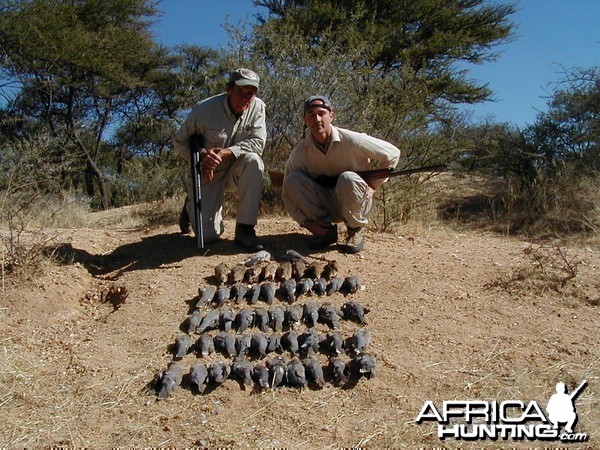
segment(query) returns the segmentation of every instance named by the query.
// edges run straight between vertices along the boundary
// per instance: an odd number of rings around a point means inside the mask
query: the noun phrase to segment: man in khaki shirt
[[[263,248],[256,236],[255,229],[261,197],[264,166],[261,156],[266,142],[266,126],[265,103],[256,96],[259,85],[259,76],[251,70],[241,68],[231,73],[225,93],[208,98],[196,104],[172,140],[175,150],[189,162],[191,158],[190,149],[190,137],[195,134],[203,136],[204,147],[200,153],[202,172],[202,208],[204,240],[208,243],[215,241],[223,233],[222,206],[225,189],[237,190],[239,200],[239,205],[236,219],[235,242],[249,250],[255,251]],[[193,203],[187,200],[179,223],[183,232],[192,220],[193,230],[197,229],[194,222]],[[191,170],[186,179],[188,198],[194,198]]]
[[[338,235],[336,222],[344,222],[348,230],[344,250],[349,253],[356,253],[364,249],[364,239],[361,229],[368,224],[367,216],[371,209],[373,193],[385,180],[374,180],[368,183],[355,172],[373,168],[373,162],[380,168],[395,168],[400,156],[400,150],[388,142],[360,133],[333,126],[334,114],[332,104],[327,97],[316,95],[308,98],[304,104],[304,122],[310,132],[292,151],[286,164],[282,193],[284,205],[291,217],[316,237],[308,244],[311,249],[324,248],[337,242]],[[321,175],[330,176],[339,175],[336,187],[329,189],[324,187],[314,180]]]

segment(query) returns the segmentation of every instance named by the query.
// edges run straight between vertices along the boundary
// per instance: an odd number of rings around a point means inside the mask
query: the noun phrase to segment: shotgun
[[[194,215],[196,227],[196,241],[198,249],[204,249],[204,241],[202,215],[201,196],[201,171],[200,152],[203,147],[204,143],[203,137],[200,135],[192,135],[190,138],[191,162],[191,166],[193,189],[193,196],[192,200],[194,208]]]

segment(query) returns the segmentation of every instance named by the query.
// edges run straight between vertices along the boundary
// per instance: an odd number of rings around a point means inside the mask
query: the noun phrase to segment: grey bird
[[[235,346],[235,338],[229,333],[223,331],[215,335],[213,339],[215,348],[215,350],[231,357],[237,356],[237,352]]]
[[[265,281],[273,281],[275,278],[278,265],[275,261],[270,261],[262,268],[260,276],[260,280]]]
[[[241,334],[253,325],[254,317],[253,311],[245,308],[237,312],[235,320],[234,325],[237,331],[237,333]]]
[[[269,370],[269,384],[272,389],[275,389],[281,387],[285,384],[286,378],[286,370],[288,359],[282,356],[277,356],[267,361],[267,366]]]
[[[286,375],[287,383],[290,387],[294,387],[302,389],[307,386],[306,372],[304,366],[301,361],[297,358],[293,358],[287,365],[286,370]]]
[[[222,262],[216,266],[214,270],[215,274],[215,278],[217,281],[219,285],[225,284],[227,281],[229,270],[225,263]]]
[[[280,336],[276,334],[272,334],[268,336],[267,341],[267,353],[279,352],[283,350],[281,344],[280,340]]]
[[[339,291],[342,285],[344,280],[340,277],[335,276],[331,279],[327,285],[326,290],[326,296],[330,296],[334,294]]]
[[[268,342],[267,338],[265,334],[260,332],[258,332],[251,335],[251,344],[250,349],[257,355],[261,358],[266,357],[267,355]]]
[[[294,328],[301,324],[304,309],[302,304],[295,303],[291,305],[286,308],[285,313],[285,320],[284,324],[290,328]]]
[[[200,334],[207,330],[216,329],[219,327],[220,310],[214,309],[206,313],[206,314],[202,319],[196,331],[196,332]]]
[[[339,331],[333,330],[335,331],[330,332],[325,336],[324,345],[326,352],[336,356],[342,354],[343,350],[345,346],[343,337]]]
[[[245,356],[250,351],[251,343],[251,335],[247,334],[236,335],[235,341],[235,345],[238,356]]]
[[[227,308],[223,308],[220,312],[219,318],[221,330],[229,332],[232,330],[233,325],[235,318],[235,313],[231,309]]]
[[[299,355],[299,349],[298,336],[296,332],[292,330],[289,330],[281,336],[280,341],[283,348],[288,351],[294,355]]]
[[[337,261],[333,260],[332,261],[328,261],[323,270],[321,276],[328,280],[333,278],[337,276],[339,271],[339,269]]]
[[[193,348],[194,340],[190,335],[184,334],[186,335],[181,335],[176,337],[174,348],[174,356],[176,359],[180,359],[186,356]]]
[[[345,384],[348,380],[347,364],[344,360],[340,358],[335,357],[329,359],[328,368],[331,374],[331,377],[335,385]]]
[[[292,276],[297,280],[301,279],[304,275],[306,268],[306,263],[302,260],[292,261]]]
[[[249,284],[253,284],[258,283],[260,276],[261,271],[261,267],[259,266],[252,266],[247,268],[244,277],[244,282],[248,283]]]
[[[356,354],[364,353],[371,341],[371,334],[368,330],[362,329],[357,329],[347,340],[346,347]]]
[[[319,351],[319,347],[322,340],[322,335],[318,332],[316,328],[310,328],[309,330],[303,333],[298,336],[299,349],[302,354],[307,355],[315,355]]]
[[[193,365],[190,369],[190,381],[191,385],[195,385],[200,393],[204,393],[207,384],[209,380],[207,367],[203,363],[198,363]]]
[[[260,307],[255,309],[254,314],[254,319],[253,326],[261,331],[265,333],[269,331],[269,326],[270,318],[267,309]]]
[[[280,285],[279,292],[282,300],[287,302],[291,304],[296,301],[296,282],[293,278],[288,280],[282,281]]]
[[[303,306],[303,319],[307,326],[308,327],[316,327],[319,317],[318,306],[315,301],[306,301]]]
[[[279,333],[283,331],[283,325],[285,317],[285,311],[282,307],[278,306],[271,306],[268,311],[270,320],[270,326],[274,331]]]
[[[180,365],[175,362],[171,362],[168,366],[166,371],[161,372],[159,381],[158,398],[160,400],[166,399],[173,394],[174,391],[180,386],[183,376],[183,369]]]
[[[246,298],[251,305],[257,304],[260,294],[261,285],[258,283],[254,283],[248,290],[246,294]]]
[[[244,266],[248,267],[252,266],[264,261],[270,261],[271,259],[271,255],[268,251],[264,250],[262,250],[252,255],[248,259],[244,261]]]
[[[206,357],[215,352],[214,343],[212,336],[208,333],[203,333],[197,340],[195,345],[197,354],[202,357]]]
[[[246,268],[244,264],[239,263],[235,265],[234,265],[228,275],[228,284],[233,285],[237,283],[241,283],[244,279],[245,274],[246,272]]]
[[[307,381],[311,382],[319,388],[324,388],[325,382],[323,370],[316,357],[312,356],[308,356],[301,361],[305,369]]]
[[[190,334],[196,332],[203,318],[201,312],[198,310],[194,310],[192,314],[188,316],[187,321],[187,330],[188,334]]]
[[[352,294],[356,292],[360,289],[360,284],[358,280],[355,276],[349,276],[344,279],[344,280],[340,288],[340,292],[345,296]]]
[[[213,382],[217,384],[221,384],[226,381],[230,374],[231,370],[230,365],[222,361],[215,361],[208,367],[209,379]]]
[[[317,296],[322,296],[326,294],[327,284],[327,283],[326,279],[321,277],[314,280],[314,282],[312,290]]]
[[[253,367],[251,363],[243,357],[236,357],[233,362],[231,367],[231,371],[233,375],[245,385],[250,386],[254,384],[252,377]]]
[[[286,252],[279,258],[284,261],[288,261],[292,262],[301,260],[305,262],[306,258],[298,252],[290,249],[291,250],[286,250]]]
[[[305,272],[305,276],[308,277],[312,279],[317,279],[321,277],[326,263],[325,261],[312,261],[307,267]]]
[[[356,301],[352,300],[345,303],[341,307],[341,311],[345,320],[351,321],[361,325],[366,325],[367,323],[365,316],[370,310]]]
[[[218,308],[224,305],[224,304],[230,297],[230,288],[227,286],[220,286],[216,291],[214,296],[212,302],[215,308]]]
[[[244,284],[240,283],[235,283],[231,288],[230,296],[233,301],[237,304],[241,304],[244,300],[245,297],[247,293],[247,288]]]
[[[276,271],[276,279],[282,281],[289,280],[292,276],[292,263],[289,261],[283,261],[279,266]]]
[[[206,286],[198,290],[199,295],[198,300],[196,304],[196,308],[201,308],[207,306],[211,303],[216,291],[216,288],[212,286]]]
[[[368,353],[360,353],[353,358],[349,363],[349,369],[352,374],[359,377],[363,376],[369,379],[373,378],[376,374],[377,366],[376,360],[374,356]]]
[[[260,289],[259,299],[265,301],[269,305],[271,305],[275,298],[275,294],[277,289],[277,285],[271,281],[266,281],[261,284]]]
[[[269,389],[269,371],[267,367],[261,363],[257,363],[253,368],[252,377],[256,385],[263,389]]]
[[[313,280],[305,277],[297,281],[296,286],[296,290],[295,292],[296,298],[306,295],[312,292],[312,288],[314,284]]]
[[[341,314],[337,308],[330,303],[323,303],[319,308],[319,321],[329,326],[330,328],[337,329],[340,327],[340,322]]]

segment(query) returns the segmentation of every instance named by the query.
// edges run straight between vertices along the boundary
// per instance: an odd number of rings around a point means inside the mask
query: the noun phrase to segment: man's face
[[[253,86],[240,86],[236,85],[233,87],[228,89],[227,91],[229,98],[230,105],[234,114],[240,114],[244,112],[250,105],[257,92],[257,88]]]
[[[315,134],[318,135],[325,133],[329,133],[332,121],[334,117],[334,113],[328,109],[323,107],[317,106],[313,106],[305,113],[304,118],[305,123],[313,135]]]

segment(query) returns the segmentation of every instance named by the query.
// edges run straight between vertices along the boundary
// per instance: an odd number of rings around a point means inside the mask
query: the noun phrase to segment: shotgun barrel
[[[197,247],[200,249],[204,249],[204,240],[202,216],[201,189],[201,169],[200,152],[203,147],[204,143],[203,137],[200,135],[192,135],[190,138],[191,162],[191,167],[193,187],[193,195],[194,215],[196,230],[195,229]]]

